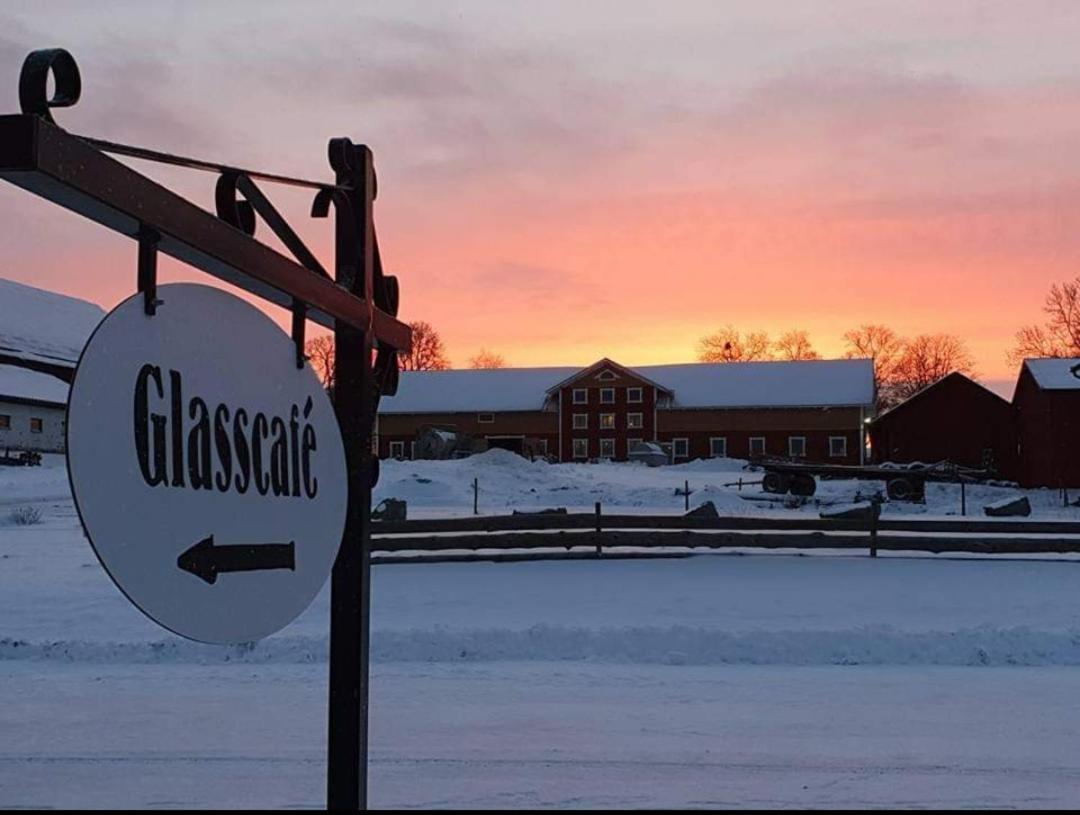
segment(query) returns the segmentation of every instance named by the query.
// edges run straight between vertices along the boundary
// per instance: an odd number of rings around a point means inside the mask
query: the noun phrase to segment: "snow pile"
[[[74,367],[90,335],[106,314],[100,307],[89,302],[0,278],[0,353],[25,359],[63,364]]]

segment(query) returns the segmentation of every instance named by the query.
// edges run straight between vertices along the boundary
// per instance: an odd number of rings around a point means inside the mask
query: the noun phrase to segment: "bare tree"
[[[335,376],[335,348],[333,336],[325,335],[309,340],[305,346],[305,353],[320,380],[328,391],[333,391]]]
[[[843,336],[846,345],[845,358],[867,358],[872,359],[876,408],[880,412],[898,401],[892,392],[894,381],[893,373],[895,365],[905,348],[905,341],[892,330],[886,326],[878,324],[866,324],[848,331]]]
[[[1032,325],[1022,328],[1016,335],[1016,344],[1008,355],[1009,364],[1018,364],[1026,358],[1055,357],[1080,357],[1080,276],[1072,281],[1061,284],[1053,284],[1045,299],[1043,309],[1047,316],[1045,326]]]
[[[777,358],[794,361],[805,360],[817,360],[821,358],[819,353],[813,349],[808,332],[801,330],[791,330],[783,334],[774,346]]]
[[[767,360],[772,358],[771,344],[766,332],[749,332],[744,336],[732,326],[728,325],[711,334],[699,339],[698,359],[703,362],[741,362]]]
[[[469,363],[469,367],[473,369],[496,369],[508,367],[505,358],[500,354],[481,349],[476,355],[470,358]]]
[[[400,353],[399,358],[401,369],[406,371],[439,370],[449,369],[450,365],[441,338],[438,333],[429,323],[422,321],[408,323],[412,330],[412,349],[407,353]]]
[[[907,342],[903,351],[893,366],[889,382],[893,398],[900,400],[908,398],[920,390],[953,372],[959,372],[969,376],[975,376],[973,358],[962,339],[954,335],[940,333],[919,335]]]

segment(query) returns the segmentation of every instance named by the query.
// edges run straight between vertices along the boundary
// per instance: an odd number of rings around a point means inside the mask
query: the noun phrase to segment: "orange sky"
[[[74,132],[326,179],[325,142],[342,134],[373,145],[380,177],[377,217],[385,262],[402,280],[403,317],[428,320],[440,330],[456,365],[484,346],[518,365],[586,363],[606,354],[629,364],[690,360],[700,336],[728,322],[743,330],[805,328],[824,355],[840,354],[842,331],[864,322],[884,322],[904,334],[945,331],[964,337],[987,381],[1010,378],[1004,355],[1018,327],[1038,319],[1048,285],[1080,274],[1080,72],[1074,52],[1080,37],[1080,3],[978,3],[870,2],[462,3],[215,4],[77,4],[0,10],[0,110],[17,110],[16,81],[20,59],[30,48],[61,44],[73,51],[83,71],[84,100],[57,118]],[[0,275],[112,305],[132,291],[134,245],[9,186],[0,187]],[[306,218],[307,195],[274,189],[271,194],[327,262],[326,224]],[[209,207],[213,177],[154,170],[155,174]],[[202,279],[167,265],[164,277]]]

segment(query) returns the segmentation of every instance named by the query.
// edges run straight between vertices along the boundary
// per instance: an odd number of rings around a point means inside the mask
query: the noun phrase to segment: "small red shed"
[[[1080,487],[1080,358],[1064,359],[1028,359],[1023,363],[1013,400],[1016,416],[1020,460],[1019,481],[1024,487]]]
[[[929,463],[948,461],[965,467],[993,469],[1005,477],[1016,478],[1017,446],[1013,410],[1009,402],[966,376],[954,371],[879,416],[870,425],[872,457],[876,463],[891,462],[904,463],[918,461]]]

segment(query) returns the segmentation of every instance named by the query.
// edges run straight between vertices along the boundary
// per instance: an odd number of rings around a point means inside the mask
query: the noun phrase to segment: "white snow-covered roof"
[[[784,362],[710,363],[640,366],[627,369],[673,392],[673,407],[685,408],[862,406],[873,404],[873,371],[870,359]],[[380,412],[387,414],[490,411],[516,411],[541,410],[547,390],[586,368],[553,367],[411,372],[402,372],[397,396],[381,401]]]
[[[12,365],[0,364],[0,399],[9,398],[31,400],[63,406],[67,404],[69,384],[52,375]]]
[[[1032,374],[1040,388],[1055,390],[1073,390],[1080,389],[1080,358],[1059,358],[1057,359],[1026,359],[1024,364]]]
[[[541,410],[547,389],[581,369],[573,367],[539,368],[467,369],[462,370],[401,372],[398,394],[380,401],[380,412],[385,414],[490,411],[518,411]]]
[[[44,362],[71,367],[75,366],[85,344],[105,313],[99,306],[83,300],[36,288],[0,278],[0,355]]]

